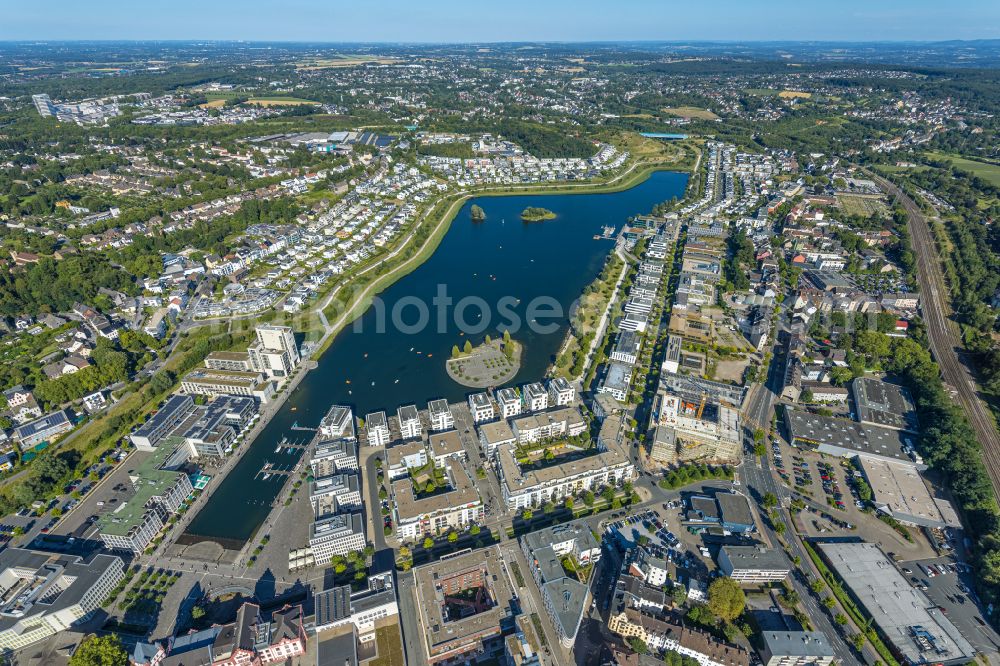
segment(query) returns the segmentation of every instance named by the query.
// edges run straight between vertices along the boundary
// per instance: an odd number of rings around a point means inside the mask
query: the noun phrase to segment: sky
[[[692,40],[760,41],[777,40],[882,41],[1000,38],[1000,0],[837,0],[823,3],[797,0],[357,0],[0,0],[0,40],[142,40],[146,39],[365,42],[431,42]]]

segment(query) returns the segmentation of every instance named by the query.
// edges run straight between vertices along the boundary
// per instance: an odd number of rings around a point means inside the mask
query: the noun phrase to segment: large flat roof
[[[898,430],[860,423],[842,418],[822,416],[785,407],[785,422],[792,440],[798,440],[817,446],[820,451],[834,455],[845,456],[856,455],[880,457],[908,464],[914,464],[903,449],[914,445],[913,436]]]
[[[912,587],[909,583],[876,545],[864,542],[851,543],[820,543],[816,544],[830,564],[883,634],[901,655],[911,663],[935,663],[964,662],[973,658],[975,651],[952,623],[924,593]]]
[[[871,378],[859,377],[852,382],[851,391],[857,411],[858,420],[863,423],[897,429],[915,433],[919,432],[919,428],[916,407],[908,390],[904,387]]]
[[[923,526],[934,527],[959,526],[960,523],[954,509],[946,499],[933,497],[914,465],[901,464],[881,459],[859,456],[862,471],[873,492],[873,500],[879,509],[900,520]]]
[[[395,502],[397,515],[400,520],[411,519],[445,510],[458,509],[481,501],[478,492],[461,464],[453,464],[453,460],[446,460],[444,466],[451,484],[450,491],[419,498],[414,494],[413,483],[409,477],[392,482],[392,492]]]
[[[432,653],[439,653],[446,648],[460,650],[477,642],[483,637],[500,633],[502,621],[511,614],[510,603],[513,596],[508,579],[494,549],[486,549],[445,559],[413,569],[416,586],[418,615],[426,643]],[[465,618],[447,620],[443,614],[444,594],[438,582],[450,579],[457,575],[477,569],[481,571],[493,604],[492,608]]]
[[[152,498],[163,495],[184,473],[161,468],[174,454],[182,441],[178,438],[170,438],[152,452],[131,474],[136,492],[120,505],[118,509],[100,517],[97,524],[100,533],[119,536],[127,536],[130,530],[141,522],[147,511],[147,505]]]

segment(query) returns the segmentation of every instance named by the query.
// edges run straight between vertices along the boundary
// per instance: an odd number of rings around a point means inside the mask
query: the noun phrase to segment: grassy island
[[[557,214],[547,209],[539,207],[527,207],[521,212],[520,217],[522,221],[528,222],[532,222],[555,219]]]
[[[446,362],[446,370],[451,379],[464,386],[475,388],[483,388],[500,385],[511,380],[517,373],[520,367],[522,346],[511,338],[506,331],[502,340],[492,340],[488,335],[483,343],[474,347],[467,339],[462,350],[456,344],[452,350],[451,358]]]
[[[470,209],[470,216],[473,222],[481,222],[486,219],[486,215],[484,209],[478,205],[473,204]]]

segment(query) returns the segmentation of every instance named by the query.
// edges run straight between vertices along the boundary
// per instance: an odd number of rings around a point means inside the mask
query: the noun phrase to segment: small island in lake
[[[521,212],[520,217],[522,221],[529,222],[534,222],[553,219],[557,217],[555,213],[547,209],[539,207],[527,207]]]
[[[485,220],[486,216],[485,212],[483,208],[477,205],[473,204],[470,209],[470,214],[472,221],[477,222],[481,222]]]
[[[482,344],[473,347],[471,341],[466,340],[462,349],[457,345],[453,346],[451,358],[446,362],[446,369],[449,377],[461,385],[474,388],[485,388],[502,384],[512,380],[520,368],[522,346],[510,338],[509,332],[505,331],[502,340],[492,340],[488,335]]]

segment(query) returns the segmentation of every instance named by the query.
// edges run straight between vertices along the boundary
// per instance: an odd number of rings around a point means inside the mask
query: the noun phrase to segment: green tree
[[[593,506],[596,498],[593,492],[589,490],[586,490],[583,496],[583,500],[585,504],[589,507]]]
[[[69,660],[69,666],[126,666],[129,662],[128,653],[115,633],[104,636],[90,635],[81,642]]]
[[[527,508],[523,510],[522,515],[523,520],[528,521],[530,521],[533,517],[533,511],[529,508]]]
[[[727,622],[731,622],[740,616],[744,609],[746,600],[745,595],[737,582],[727,577],[720,577],[711,583],[708,590],[708,608],[716,616]]]
[[[450,544],[451,543],[456,543],[458,539],[458,533],[454,531],[450,531],[447,538]]]
[[[571,510],[574,508],[574,499],[571,497],[566,497],[565,502],[564,500],[564,505],[566,509]]]
[[[473,349],[473,347],[470,340],[466,340],[464,346],[464,351],[466,354],[470,353]]]
[[[481,532],[481,527],[477,524],[473,524],[470,529],[470,534],[474,536],[478,536]]]
[[[778,502],[776,496],[772,493],[769,492],[764,495],[762,500],[763,506],[769,509],[777,506]]]
[[[458,358],[460,355],[460,351],[458,345],[456,344],[457,345],[453,345],[451,353],[451,358]]]
[[[847,616],[842,613],[837,613],[834,618],[834,620],[837,624],[842,626],[847,624],[848,620]]]
[[[631,649],[635,652],[639,654],[648,654],[649,650],[648,646],[641,638],[637,637],[631,637],[628,642]]]
[[[430,537],[429,536],[424,538],[423,545],[424,549],[431,549],[434,545],[434,540]]]

